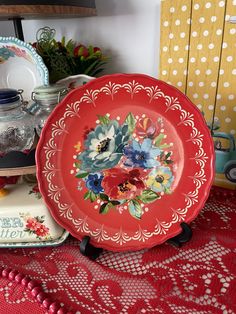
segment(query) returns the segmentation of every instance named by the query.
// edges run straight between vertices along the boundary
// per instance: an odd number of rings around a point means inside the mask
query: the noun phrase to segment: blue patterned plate
[[[24,42],[16,38],[12,37],[0,37],[0,88],[4,88],[23,89],[23,97],[25,101],[29,101],[31,98],[31,94],[33,90],[36,86],[43,85],[47,85],[49,82],[49,77],[48,70],[45,65],[42,58],[37,54],[35,50],[31,45]]]

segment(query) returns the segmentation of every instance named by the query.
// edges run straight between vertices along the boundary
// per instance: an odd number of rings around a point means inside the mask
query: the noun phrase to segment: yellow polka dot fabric
[[[236,150],[233,146],[236,134],[236,25],[229,22],[231,16],[236,16],[236,0],[213,0],[209,1],[197,0],[185,0],[181,1],[167,0],[163,0],[161,7],[161,22],[160,65],[159,78],[176,87],[188,96],[193,103],[202,111],[209,127],[215,130],[215,134],[214,141],[228,141],[228,147],[224,148],[225,160],[217,158],[217,172],[215,184],[226,187],[236,188]],[[234,163],[235,167],[230,167],[230,163]],[[218,157],[218,151],[216,151],[216,157]]]

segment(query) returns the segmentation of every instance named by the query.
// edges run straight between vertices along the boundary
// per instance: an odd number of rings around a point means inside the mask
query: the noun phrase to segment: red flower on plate
[[[34,231],[36,230],[38,223],[37,219],[35,218],[28,218],[26,222],[26,228],[31,230]]]
[[[141,193],[145,186],[141,177],[143,175],[139,169],[135,169],[128,171],[124,169],[118,168],[112,168],[114,169],[104,170],[104,177],[102,181],[102,185],[104,189],[104,193],[108,195],[112,199],[116,200],[127,199],[132,199],[141,194]]]
[[[46,237],[44,236],[48,235],[49,231],[49,228],[48,228],[42,224],[39,224],[38,222],[37,229],[36,228],[35,232],[38,237]]]

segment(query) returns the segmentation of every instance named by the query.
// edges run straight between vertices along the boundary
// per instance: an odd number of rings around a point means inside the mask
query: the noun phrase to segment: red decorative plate
[[[44,128],[37,149],[37,172],[40,190],[49,209],[57,222],[80,240],[86,235],[90,236],[92,245],[116,251],[136,250],[157,245],[176,235],[181,231],[180,222],[191,222],[203,207],[213,180],[214,168],[214,151],[210,133],[199,110],[179,91],[166,83],[144,75],[132,74],[115,74],[94,80],[70,92],[50,115]]]

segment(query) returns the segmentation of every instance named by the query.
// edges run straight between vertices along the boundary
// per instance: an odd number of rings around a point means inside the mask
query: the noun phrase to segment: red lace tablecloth
[[[168,244],[163,244],[152,249],[135,252],[115,253],[104,251],[96,261],[92,261],[80,254],[78,241],[70,237],[61,247],[43,248],[13,249],[1,249],[0,266],[14,269],[38,281],[52,300],[56,300],[68,311],[83,313],[186,313],[218,314],[236,313],[236,200],[235,191],[229,191],[214,187],[204,208],[196,220],[191,224],[193,231],[193,239],[181,248],[175,248]],[[30,291],[14,281],[0,277],[0,314],[20,313],[25,314],[38,314],[49,313],[32,296]]]

